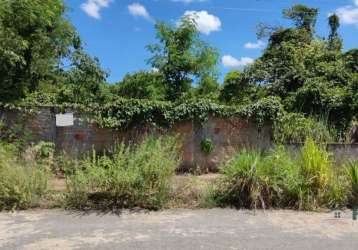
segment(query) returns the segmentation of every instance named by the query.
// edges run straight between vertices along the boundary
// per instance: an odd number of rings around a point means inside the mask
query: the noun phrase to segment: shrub
[[[24,209],[37,205],[40,198],[45,194],[47,187],[48,174],[41,166],[33,165],[29,163],[21,163],[17,157],[17,152],[14,146],[0,143],[0,210],[7,209],[5,210]]]
[[[110,156],[105,155],[98,157],[94,155],[89,159],[83,162],[83,169],[77,169],[73,175],[67,177],[68,194],[67,199],[67,206],[83,209],[90,208],[128,208],[136,206],[147,208],[156,209],[162,207],[167,200],[169,191],[169,180],[173,175],[178,163],[178,147],[175,139],[167,137],[157,139],[150,137],[145,140],[140,145],[134,146],[127,146],[120,144],[115,151],[114,155]]]

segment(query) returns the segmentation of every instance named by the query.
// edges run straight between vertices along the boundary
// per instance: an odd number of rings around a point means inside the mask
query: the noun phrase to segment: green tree
[[[261,57],[257,59],[253,65],[247,69],[247,74],[250,82],[259,86],[264,86],[267,94],[281,97],[287,111],[298,112],[326,119],[333,124],[343,129],[350,121],[355,110],[354,97],[351,93],[355,85],[354,75],[357,70],[358,54],[354,49],[343,54],[341,53],[342,41],[338,35],[339,19],[336,15],[331,15],[328,20],[330,28],[330,33],[328,41],[314,36],[315,23],[318,13],[316,9],[300,5],[296,5],[284,12],[284,16],[293,20],[295,25],[294,27],[285,28],[281,27],[273,30],[270,34],[268,46]]]
[[[199,39],[199,34],[194,21],[186,17],[181,20],[179,26],[171,26],[161,22],[156,24],[158,44],[150,45],[146,48],[154,55],[147,61],[152,65],[153,68],[157,68],[164,77],[166,85],[167,99],[170,100],[176,100],[182,96],[185,92],[189,91],[195,79],[200,79],[205,76],[216,74],[216,65],[218,61],[218,55],[217,51],[204,42]]]
[[[328,49],[333,50],[339,50],[339,52],[342,48],[342,40],[339,35],[338,32],[338,31],[340,24],[339,18],[336,14],[332,14],[331,16],[330,14],[328,21],[329,21],[330,33],[328,39]]]
[[[260,87],[256,86],[248,81],[244,73],[236,70],[228,72],[224,79],[224,83],[221,91],[219,99],[224,102],[229,103],[245,104],[249,103],[256,98],[256,94]]]
[[[283,12],[284,17],[289,19],[293,21],[295,25],[298,29],[304,29],[310,33],[312,36],[314,33],[314,29],[316,22],[318,13],[318,9],[316,8],[310,8],[304,5],[298,4],[297,4],[288,9],[285,9]]]
[[[106,90],[107,86],[106,80],[108,73],[101,68],[98,58],[93,58],[80,49],[74,52],[71,56],[71,60],[70,69],[62,72],[63,78],[63,83],[61,84],[57,95],[58,102],[81,103],[87,104],[93,102],[103,102],[106,98],[103,94],[108,93]]]
[[[161,73],[153,71],[140,71],[135,73],[126,75],[121,82],[117,83],[114,91],[115,95],[117,95],[129,98],[143,99],[160,100],[164,100],[166,93],[165,88],[164,77]]]
[[[62,0],[0,0],[0,82],[1,86],[0,91],[0,101],[6,102],[16,100],[23,97],[28,93],[36,90],[41,82],[52,82],[56,80],[55,73],[57,72],[62,60],[70,54],[72,49],[80,47],[80,41],[75,30],[68,20],[64,17],[66,9]]]
[[[212,99],[217,100],[217,99],[219,95],[219,84],[215,78],[211,76],[203,76],[200,81],[198,86],[195,90],[195,92],[196,96],[201,97],[209,98]]]
[[[352,73],[358,73],[358,48],[355,48],[350,50],[345,53],[344,53],[343,57],[346,67],[347,70]]]

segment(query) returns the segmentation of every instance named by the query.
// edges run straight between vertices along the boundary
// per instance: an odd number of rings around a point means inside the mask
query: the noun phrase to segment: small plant
[[[207,155],[209,155],[213,152],[214,148],[214,145],[212,139],[208,138],[206,138],[202,140],[200,144],[202,152],[203,152]]]
[[[55,147],[54,143],[48,142],[43,142],[43,141],[39,143],[35,146],[37,153],[37,158],[42,159],[47,158],[52,158],[54,153]]]

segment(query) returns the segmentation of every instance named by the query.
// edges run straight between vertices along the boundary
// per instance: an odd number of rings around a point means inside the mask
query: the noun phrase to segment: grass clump
[[[122,144],[119,145],[111,157],[106,155],[98,157],[95,155],[83,162],[83,168],[75,170],[74,174],[67,177],[67,185],[68,189],[67,202],[67,206],[82,209],[92,208],[99,209],[129,208],[137,206],[142,208],[157,209],[162,207],[168,199],[169,193],[169,182],[174,173],[179,162],[177,141],[173,138],[169,137],[156,138],[150,137],[137,146],[126,146]]]
[[[351,161],[347,163],[346,164],[346,174],[348,182],[349,188],[349,193],[350,205],[353,206],[358,206],[358,161]]]
[[[291,204],[292,196],[297,185],[296,182],[297,170],[288,156],[283,147],[279,147],[274,151],[267,155],[257,151],[249,151],[245,150],[239,153],[232,159],[220,167],[220,173],[223,174],[223,182],[218,192],[214,192],[214,199],[218,205],[232,205],[236,207],[253,208],[261,207],[262,208],[273,207]]]
[[[273,150],[265,154],[261,152],[244,150],[240,152],[227,162],[220,167],[220,172],[223,176],[222,181],[209,198],[220,206],[233,206],[241,208],[267,208],[271,207],[288,208],[295,208],[307,210],[312,210],[323,207],[334,208],[345,205],[347,201],[347,191],[343,175],[334,170],[330,158],[330,156],[324,148],[319,146],[311,139],[307,139],[304,146],[298,155],[294,155],[290,153],[282,146],[278,146]]]
[[[39,201],[45,194],[47,189],[48,173],[42,166],[36,164],[36,162],[25,162],[18,158],[18,153],[16,148],[10,144],[0,143],[0,210],[6,210],[25,209],[37,206]]]

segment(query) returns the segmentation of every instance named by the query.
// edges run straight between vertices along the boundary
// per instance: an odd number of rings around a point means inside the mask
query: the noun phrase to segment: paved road
[[[241,211],[226,209],[214,209],[210,210],[168,210],[160,212],[138,212],[134,213],[124,212],[120,215],[91,213],[87,214],[57,210],[36,210],[12,213],[0,213],[0,249],[62,249],[151,249],[155,250],[164,249],[196,249],[301,249],[354,249],[358,249],[358,222],[353,223],[350,213],[344,214],[342,219],[334,219],[332,213],[308,213],[288,211],[258,211],[255,216],[252,211]]]

